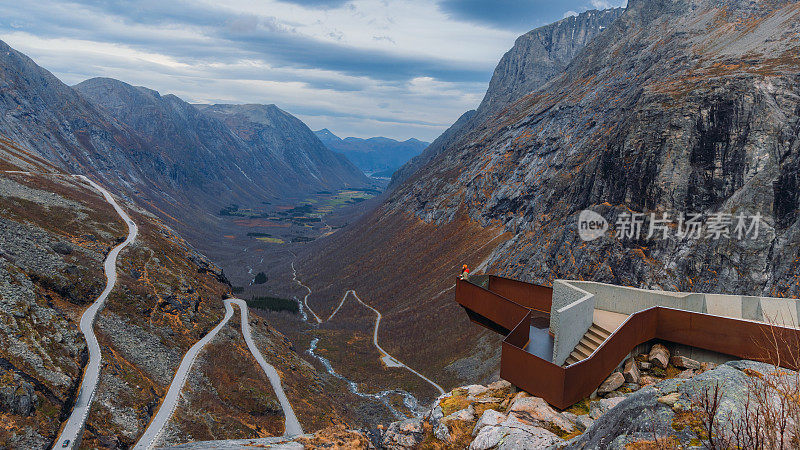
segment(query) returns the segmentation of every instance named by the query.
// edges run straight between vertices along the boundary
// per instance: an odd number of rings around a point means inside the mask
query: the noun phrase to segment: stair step
[[[576,347],[576,349],[579,348],[585,353],[587,354],[587,356],[594,352],[596,348],[596,347],[593,348],[589,346],[582,342],[580,342]]]
[[[573,352],[574,353],[576,353],[581,356],[581,360],[582,359],[588,358],[591,353],[592,352],[586,352],[580,348],[578,348],[576,347]]]
[[[604,341],[611,335],[609,334],[603,334],[602,331],[598,330],[599,329],[590,328],[587,332],[587,334],[589,334],[596,338],[602,340],[600,341]]]
[[[604,342],[604,339],[602,339],[594,335],[588,333],[582,338],[592,343],[594,345],[598,347]]]

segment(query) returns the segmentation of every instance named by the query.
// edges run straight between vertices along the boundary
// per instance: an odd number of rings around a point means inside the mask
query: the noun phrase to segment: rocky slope
[[[553,78],[561,74],[577,53],[599,34],[613,23],[623,13],[624,9],[618,8],[600,11],[591,10],[533,30],[519,37],[512,48],[503,56],[495,70],[484,98],[476,110],[465,113],[446,131],[427,148],[424,153],[399,170],[392,180],[392,185],[397,186],[436,156],[452,146],[459,140],[490,117],[500,114],[513,103],[530,93],[540,88]]]
[[[9,394],[0,410],[5,426],[0,429],[0,446],[15,448],[45,448],[52,442],[60,424],[68,416],[87,356],[85,341],[77,326],[82,312],[106,286],[102,266],[107,252],[128,232],[116,213],[98,192],[35,157],[6,140],[0,147],[3,170],[37,170],[29,174],[0,172],[0,220],[2,245],[0,295],[4,318],[0,327],[3,390]],[[206,327],[221,317],[221,295],[229,289],[218,269],[192,250],[154,217],[132,207],[131,215],[140,227],[140,239],[123,254],[118,285],[98,320],[97,329],[104,355],[102,377],[84,441],[107,447],[111,441],[130,443],[138,428],[148,423],[150,409],[171,377],[171,365],[178,360],[184,346],[194,341]],[[156,254],[170,265],[159,264]]]
[[[400,450],[413,448],[434,449],[507,450],[516,449],[618,449],[641,448],[685,448],[701,446],[709,441],[706,427],[710,422],[707,398],[712,395],[720,407],[713,412],[714,426],[724,425],[718,429],[714,444],[718,445],[722,436],[737,429],[728,425],[737,423],[749,414],[764,413],[762,401],[781,402],[779,390],[769,390],[770,383],[791,382],[797,378],[796,371],[773,376],[776,367],[752,361],[734,361],[705,370],[680,370],[671,365],[666,369],[674,375],[648,380],[648,385],[622,388],[602,398],[589,399],[565,411],[554,410],[541,399],[515,390],[506,382],[500,381],[485,386],[473,385],[458,388],[439,398],[424,417],[391,423],[381,436],[381,448]],[[786,433],[787,437],[795,435],[797,430],[790,426]],[[715,393],[716,386],[722,388],[717,397]],[[699,368],[700,363],[685,359]],[[759,394],[765,386],[768,395]],[[773,429],[763,435],[776,434]]]
[[[327,129],[315,131],[316,136],[331,150],[343,154],[365,173],[376,174],[383,176],[389,176],[396,170],[414,157],[420,154],[430,143],[420,141],[416,139],[410,139],[401,142],[396,140],[383,137],[375,137],[367,139],[348,137],[344,139],[340,138]]]
[[[86,343],[77,326],[82,312],[105,287],[103,262],[108,251],[128,232],[118,215],[97,191],[8,140],[0,140],[0,337],[0,447],[39,449],[51,446],[61,424],[69,415],[87,357]],[[148,425],[185,351],[219,322],[224,314],[222,299],[230,295],[230,287],[220,269],[194,250],[156,216],[130,203],[120,202],[139,227],[139,236],[118,258],[118,280],[94,326],[103,354],[100,380],[82,440],[88,448],[129,448]],[[254,359],[235,350],[243,344],[236,327],[228,329],[212,343],[212,353],[203,355],[191,377],[197,388],[172,420],[170,442],[183,443],[190,437],[250,438],[283,434],[283,418],[270,385]],[[257,317],[250,318],[256,344],[282,376],[284,387],[303,425],[311,430],[348,422],[339,398],[330,393],[332,380],[300,358],[286,338]]]

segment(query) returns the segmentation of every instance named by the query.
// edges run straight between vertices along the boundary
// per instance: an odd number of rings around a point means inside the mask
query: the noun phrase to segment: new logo
[[[582,240],[587,242],[596,240],[603,236],[609,230],[609,223],[602,215],[590,210],[583,210],[580,214],[578,220],[578,229],[579,235]]]

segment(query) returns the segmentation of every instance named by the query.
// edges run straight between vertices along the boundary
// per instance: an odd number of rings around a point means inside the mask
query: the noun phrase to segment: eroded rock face
[[[476,129],[484,120],[501,112],[506,107],[542,86],[555,77],[561,74],[577,53],[621,15],[624,10],[620,8],[600,11],[589,11],[528,32],[517,39],[513,48],[504,55],[495,70],[484,98],[478,109],[466,112],[444,133],[438,138],[422,153],[403,166],[393,175],[391,187],[398,186],[440,153],[452,146]]]

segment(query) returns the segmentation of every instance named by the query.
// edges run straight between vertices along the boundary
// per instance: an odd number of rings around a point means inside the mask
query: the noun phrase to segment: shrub
[[[255,277],[253,283],[256,284],[262,284],[266,283],[268,279],[265,273],[263,272],[259,272]]]

